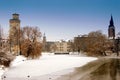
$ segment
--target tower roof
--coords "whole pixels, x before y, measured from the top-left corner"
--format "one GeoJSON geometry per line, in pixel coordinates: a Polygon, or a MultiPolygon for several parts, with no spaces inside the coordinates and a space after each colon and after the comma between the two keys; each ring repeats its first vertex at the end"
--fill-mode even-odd
{"type": "Polygon", "coordinates": [[[19,17],[19,14],[15,13],[11,15],[18,15],[19,17]]]}
{"type": "Polygon", "coordinates": [[[112,15],[111,14],[110,25],[110,26],[114,26],[114,23],[112,15]]]}
{"type": "Polygon", "coordinates": [[[45,38],[45,33],[43,35],[45,38]]]}
{"type": "Polygon", "coordinates": [[[111,14],[110,24],[109,25],[108,32],[108,36],[110,39],[114,39],[115,37],[115,28],[112,15],[111,14]]]}

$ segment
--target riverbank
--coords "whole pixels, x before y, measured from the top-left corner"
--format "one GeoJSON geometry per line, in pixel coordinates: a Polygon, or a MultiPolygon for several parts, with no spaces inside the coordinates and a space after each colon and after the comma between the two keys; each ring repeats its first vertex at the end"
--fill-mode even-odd
{"type": "Polygon", "coordinates": [[[74,71],[70,73],[69,74],[63,75],[60,77],[54,80],[119,80],[120,78],[120,59],[118,58],[102,58],[100,59],[99,59],[95,61],[91,62],[86,65],[82,66],[83,67],[74,68],[74,71]]]}
{"type": "Polygon", "coordinates": [[[39,58],[41,59],[31,60],[27,60],[20,56],[17,57],[13,62],[11,66],[2,76],[2,78],[5,78],[5,80],[29,80],[27,79],[34,80],[47,80],[55,78],[53,79],[55,79],[61,76],[61,74],[64,75],[67,73],[69,73],[72,71],[71,68],[73,68],[77,67],[82,66],[88,63],[88,62],[96,60],[98,58],[90,57],[82,57],[78,56],[64,55],[43,55],[43,56],[39,58]],[[61,73],[56,75],[56,72],[61,73]],[[62,73],[58,71],[63,71],[63,72],[62,73]],[[70,72],[69,71],[69,70],[66,69],[70,69],[70,70],[70,72]],[[68,71],[65,71],[63,70],[67,70],[68,71]],[[42,78],[44,79],[39,79],[42,78]],[[17,60],[18,59],[20,60],[17,60]]]}

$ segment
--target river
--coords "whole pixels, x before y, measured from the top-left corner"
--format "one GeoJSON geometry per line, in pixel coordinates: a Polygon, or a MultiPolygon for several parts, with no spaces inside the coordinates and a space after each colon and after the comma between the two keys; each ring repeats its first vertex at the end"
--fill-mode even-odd
{"type": "Polygon", "coordinates": [[[120,58],[101,58],[97,60],[89,63],[88,64],[81,67],[79,67],[75,68],[73,72],[69,73],[70,74],[63,75],[56,79],[57,80],[120,80],[120,58]]]}

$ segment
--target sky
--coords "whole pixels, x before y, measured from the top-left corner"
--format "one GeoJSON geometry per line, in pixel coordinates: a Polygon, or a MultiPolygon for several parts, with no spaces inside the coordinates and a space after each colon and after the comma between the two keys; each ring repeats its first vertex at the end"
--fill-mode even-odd
{"type": "Polygon", "coordinates": [[[17,13],[20,14],[21,26],[21,27],[30,26],[36,26],[40,28],[40,30],[42,33],[43,35],[45,32],[48,41],[66,40],[73,39],[75,36],[87,34],[92,31],[95,31],[100,30],[105,34],[107,35],[108,31],[108,28],[111,15],[112,14],[116,31],[116,35],[119,31],[120,33],[120,0],[0,0],[0,24],[3,29],[5,34],[8,35],[9,25],[9,19],[11,19],[13,13],[17,13]]]}

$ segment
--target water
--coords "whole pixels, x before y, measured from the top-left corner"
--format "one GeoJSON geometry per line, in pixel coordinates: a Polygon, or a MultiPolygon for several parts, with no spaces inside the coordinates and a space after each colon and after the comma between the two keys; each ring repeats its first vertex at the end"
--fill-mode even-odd
{"type": "Polygon", "coordinates": [[[100,59],[99,59],[95,61],[91,62],[86,65],[82,67],[75,68],[75,70],[73,72],[60,77],[57,79],[55,80],[120,80],[120,59],[118,58],[102,58],[100,59]]]}

